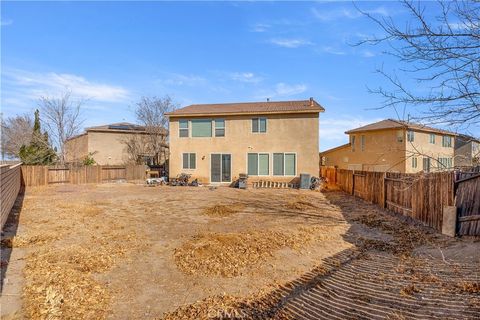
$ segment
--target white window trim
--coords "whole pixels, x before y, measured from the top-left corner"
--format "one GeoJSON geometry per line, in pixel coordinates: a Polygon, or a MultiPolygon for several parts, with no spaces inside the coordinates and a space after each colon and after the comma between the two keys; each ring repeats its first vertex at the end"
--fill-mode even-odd
{"type": "Polygon", "coordinates": [[[250,119],[251,127],[251,133],[256,134],[266,134],[268,131],[268,118],[266,117],[254,117],[250,119]],[[253,121],[254,119],[258,119],[259,120],[258,127],[259,131],[258,132],[254,132],[253,129],[253,121]],[[265,119],[265,132],[261,132],[260,129],[260,119],[265,119]]]}
{"type": "Polygon", "coordinates": [[[434,144],[435,146],[436,142],[436,135],[434,133],[430,133],[429,136],[429,142],[430,144],[434,144]],[[433,143],[432,140],[432,136],[433,138],[433,143]]]}
{"type": "Polygon", "coordinates": [[[275,177],[297,177],[298,175],[298,157],[297,152],[292,152],[284,151],[286,152],[272,152],[272,176],[275,177]],[[284,154],[283,175],[276,175],[274,174],[273,161],[273,154],[279,154],[282,153],[284,154]],[[285,154],[294,154],[295,156],[295,174],[293,175],[285,175],[285,154]]]}
{"type": "Polygon", "coordinates": [[[223,184],[232,183],[233,175],[233,157],[231,152],[211,152],[209,156],[209,183],[212,184],[223,184]],[[211,179],[211,156],[215,154],[224,155],[230,155],[230,180],[228,181],[212,182],[211,179]]]}
{"type": "MultiPolygon", "coordinates": [[[[269,152],[259,152],[253,151],[251,152],[247,152],[246,155],[246,172],[248,176],[250,176],[248,173],[248,154],[255,154],[259,155],[262,154],[266,154],[269,156],[268,163],[269,161],[269,166],[268,170],[270,172],[266,175],[262,175],[258,174],[256,175],[252,175],[252,177],[271,177],[273,174],[273,154],[269,152]]],[[[259,157],[257,157],[257,168],[259,172],[259,157]]]]}
{"type": "Polygon", "coordinates": [[[182,152],[181,155],[182,170],[194,171],[195,170],[198,168],[198,160],[197,153],[195,152],[190,152],[186,151],[188,152],[182,152]],[[195,163],[196,165],[194,169],[191,168],[187,168],[183,168],[183,154],[189,154],[188,158],[188,162],[189,166],[190,167],[190,154],[193,154],[191,153],[195,154],[195,163]]]}

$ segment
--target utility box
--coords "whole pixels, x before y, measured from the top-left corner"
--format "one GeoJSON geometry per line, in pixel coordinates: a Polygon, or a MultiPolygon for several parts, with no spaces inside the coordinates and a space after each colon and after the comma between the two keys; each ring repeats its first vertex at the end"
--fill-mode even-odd
{"type": "Polygon", "coordinates": [[[310,182],[311,178],[310,174],[300,174],[300,189],[310,189],[310,182]]]}
{"type": "Polygon", "coordinates": [[[241,173],[239,176],[238,184],[238,188],[241,189],[247,189],[248,177],[248,175],[246,174],[241,173]]]}
{"type": "Polygon", "coordinates": [[[443,209],[443,217],[442,230],[442,234],[447,235],[451,237],[454,237],[456,233],[457,212],[457,208],[454,206],[444,206],[443,209]]]}

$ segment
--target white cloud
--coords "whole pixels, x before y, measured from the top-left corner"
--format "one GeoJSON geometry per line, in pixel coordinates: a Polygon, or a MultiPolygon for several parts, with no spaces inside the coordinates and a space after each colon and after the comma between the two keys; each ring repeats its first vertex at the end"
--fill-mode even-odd
{"type": "MultiPolygon", "coordinates": [[[[348,8],[330,9],[312,8],[311,11],[314,16],[318,19],[325,22],[327,21],[331,21],[339,19],[353,19],[360,18],[363,14],[358,10],[354,8],[348,8]]],[[[374,15],[388,16],[392,14],[385,8],[385,7],[381,6],[376,8],[367,10],[362,10],[363,12],[374,15]]]]}
{"type": "Polygon", "coordinates": [[[9,69],[2,72],[2,78],[4,86],[8,86],[18,97],[9,97],[9,99],[17,99],[24,98],[37,99],[41,96],[57,95],[66,90],[71,90],[73,95],[84,98],[105,102],[119,102],[128,99],[130,92],[125,88],[108,84],[90,81],[80,76],[72,74],[51,72],[45,73],[38,73],[15,69],[9,69]]]}
{"type": "Polygon", "coordinates": [[[303,46],[312,45],[313,43],[309,41],[304,39],[294,38],[272,38],[274,39],[270,39],[270,43],[271,43],[278,46],[288,48],[297,48],[303,46]]]}
{"type": "Polygon", "coordinates": [[[165,79],[161,79],[160,82],[166,84],[171,85],[184,86],[182,85],[190,86],[194,86],[203,85],[207,83],[207,80],[203,77],[191,74],[183,74],[173,73],[168,75],[169,76],[165,79]]]}
{"type": "Polygon", "coordinates": [[[9,19],[1,19],[0,21],[0,25],[3,26],[8,26],[13,24],[13,20],[9,19]]]}
{"type": "Polygon", "coordinates": [[[361,55],[366,58],[370,58],[375,56],[375,53],[369,50],[365,50],[361,52],[361,55]]]}
{"type": "Polygon", "coordinates": [[[288,84],[281,82],[275,85],[273,89],[265,89],[258,91],[255,95],[255,99],[278,98],[287,97],[297,95],[302,93],[307,90],[307,86],[304,84],[288,84]]]}
{"type": "Polygon", "coordinates": [[[343,55],[347,54],[343,51],[338,49],[331,46],[322,46],[324,47],[320,48],[320,52],[323,52],[336,55],[343,55]]]}
{"type": "Polygon", "coordinates": [[[277,96],[290,96],[302,93],[306,91],[307,90],[307,86],[303,84],[289,85],[290,84],[281,83],[277,83],[275,91],[277,96]]]}
{"type": "Polygon", "coordinates": [[[269,28],[270,30],[271,25],[263,23],[256,23],[251,29],[252,32],[257,32],[261,33],[262,32],[266,32],[269,28]]]}
{"type": "Polygon", "coordinates": [[[231,79],[237,81],[248,83],[258,83],[263,80],[262,79],[262,78],[251,72],[237,72],[230,74],[231,79]]]}

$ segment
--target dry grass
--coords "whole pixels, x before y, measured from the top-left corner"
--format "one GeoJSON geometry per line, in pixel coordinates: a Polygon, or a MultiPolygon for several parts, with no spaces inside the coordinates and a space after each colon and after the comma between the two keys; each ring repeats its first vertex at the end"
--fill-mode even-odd
{"type": "Polygon", "coordinates": [[[244,209],[245,205],[241,204],[217,205],[219,204],[208,207],[203,210],[203,214],[208,216],[215,217],[226,217],[236,213],[239,212],[244,209]]]}
{"type": "Polygon", "coordinates": [[[317,206],[308,201],[308,197],[304,195],[299,195],[301,196],[298,196],[294,199],[288,201],[285,205],[286,208],[291,210],[302,211],[314,209],[318,208],[317,207],[317,206]]]}
{"type": "MultiPolygon", "coordinates": [[[[394,237],[394,241],[384,245],[377,243],[377,249],[382,250],[382,245],[386,251],[388,251],[402,255],[410,255],[414,248],[427,243],[431,242],[431,236],[424,231],[392,217],[382,214],[369,214],[365,215],[362,215],[353,220],[369,226],[368,227],[381,229],[386,233],[391,235],[394,237]]],[[[376,245],[373,243],[367,244],[367,248],[373,244],[372,250],[376,245]]]]}
{"type": "Polygon", "coordinates": [[[461,293],[478,294],[480,294],[480,282],[472,282],[466,281],[462,281],[460,282],[455,284],[454,288],[455,287],[454,291],[461,293]]]}
{"type": "Polygon", "coordinates": [[[415,285],[416,284],[410,284],[404,287],[400,290],[400,294],[403,296],[412,296],[416,293],[420,292],[420,288],[419,290],[415,285]]]}
{"type": "Polygon", "coordinates": [[[25,309],[30,318],[37,319],[103,319],[109,313],[110,293],[105,285],[96,280],[95,275],[109,270],[117,264],[120,257],[124,260],[127,253],[142,248],[142,242],[134,236],[120,237],[116,234],[109,237],[93,238],[88,245],[74,245],[60,249],[50,246],[46,247],[27,256],[27,263],[25,268],[26,284],[23,295],[25,303],[25,309]]]}
{"type": "Polygon", "coordinates": [[[298,249],[304,246],[313,240],[312,229],[308,228],[300,228],[296,232],[288,234],[284,232],[276,231],[254,231],[247,233],[207,233],[199,234],[192,239],[183,244],[180,248],[175,249],[174,258],[177,265],[184,273],[191,274],[218,275],[229,277],[241,275],[247,269],[272,257],[275,251],[284,248],[298,249]]]}

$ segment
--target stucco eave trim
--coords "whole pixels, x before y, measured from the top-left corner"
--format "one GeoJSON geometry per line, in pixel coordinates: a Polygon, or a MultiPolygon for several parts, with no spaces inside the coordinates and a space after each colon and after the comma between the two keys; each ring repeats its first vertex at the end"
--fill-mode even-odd
{"type": "Polygon", "coordinates": [[[229,112],[207,113],[199,113],[177,114],[166,114],[167,117],[172,118],[198,117],[226,116],[249,115],[257,115],[255,116],[274,114],[318,114],[324,112],[324,110],[303,110],[301,111],[281,111],[259,112],[229,112]]]}

